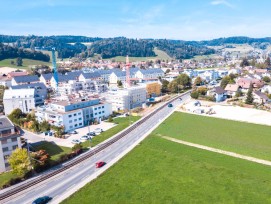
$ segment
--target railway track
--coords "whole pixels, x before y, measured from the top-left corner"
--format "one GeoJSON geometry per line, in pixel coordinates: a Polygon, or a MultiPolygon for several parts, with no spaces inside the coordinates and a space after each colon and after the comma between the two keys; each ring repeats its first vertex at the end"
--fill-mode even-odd
{"type": "Polygon", "coordinates": [[[189,91],[179,96],[174,97],[158,108],[156,109],[151,113],[141,119],[133,124],[133,125],[124,130],[123,132],[119,133],[114,137],[110,139],[93,150],[91,150],[82,156],[79,157],[74,159],[59,169],[53,171],[45,175],[39,177],[28,182],[25,182],[19,186],[10,190],[0,194],[0,201],[17,194],[18,193],[33,186],[54,176],[69,169],[74,166],[86,160],[105,149],[106,148],[122,138],[132,131],[147,120],[158,112],[165,107],[170,103],[171,103],[180,97],[185,95],[189,93],[191,91],[189,91]]]}

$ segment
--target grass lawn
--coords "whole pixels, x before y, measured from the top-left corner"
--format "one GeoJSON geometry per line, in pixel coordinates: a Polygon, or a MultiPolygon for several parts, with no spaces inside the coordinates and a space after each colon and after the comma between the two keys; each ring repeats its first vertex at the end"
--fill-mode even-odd
{"type": "MultiPolygon", "coordinates": [[[[172,58],[165,52],[156,48],[154,48],[154,51],[157,56],[153,57],[129,57],[129,61],[131,62],[140,61],[157,60],[157,59],[164,60],[171,60],[172,58]]],[[[126,61],[126,57],[122,56],[118,56],[116,57],[110,58],[111,60],[114,59],[118,62],[124,62],[126,61]]]]}
{"type": "Polygon", "coordinates": [[[0,70],[2,66],[3,67],[8,67],[22,69],[29,69],[29,66],[38,65],[46,65],[50,66],[52,64],[50,63],[37,60],[25,59],[23,59],[23,66],[17,66],[14,64],[13,66],[10,62],[13,60],[16,64],[16,58],[12,58],[14,59],[10,59],[0,60],[0,70]]]}
{"type": "Polygon", "coordinates": [[[2,186],[12,178],[14,178],[14,179],[18,177],[17,175],[12,174],[12,173],[10,170],[9,172],[5,172],[1,174],[0,175],[0,188],[1,190],[2,186]]]}
{"type": "Polygon", "coordinates": [[[101,203],[105,204],[124,203],[225,203],[270,203],[271,181],[270,167],[239,159],[215,153],[190,147],[168,141],[153,134],[146,139],[130,153],[119,162],[98,178],[84,187],[62,203],[67,204],[101,203]]]}
{"type": "MultiPolygon", "coordinates": [[[[94,137],[91,142],[91,146],[93,147],[111,137],[124,129],[129,126],[129,117],[118,117],[120,118],[116,118],[115,117],[114,122],[119,124],[116,126],[94,137]]],[[[141,118],[138,116],[130,116],[130,118],[131,122],[135,122],[141,118]]],[[[85,141],[87,142],[82,143],[83,147],[85,148],[90,146],[90,142],[89,141],[85,141]]]]}
{"type": "Polygon", "coordinates": [[[71,152],[71,148],[67,147],[59,146],[50,142],[44,141],[43,141],[37,145],[35,145],[33,146],[35,150],[42,150],[40,149],[46,150],[47,153],[51,156],[51,160],[55,161],[59,158],[61,154],[66,153],[67,153],[71,152]]]}
{"type": "Polygon", "coordinates": [[[269,126],[240,122],[229,120],[221,119],[190,114],[178,112],[175,112],[157,128],[154,132],[154,134],[159,134],[172,137],[186,141],[208,146],[213,147],[220,149],[234,152],[267,160],[271,160],[271,127],[269,126]]]}

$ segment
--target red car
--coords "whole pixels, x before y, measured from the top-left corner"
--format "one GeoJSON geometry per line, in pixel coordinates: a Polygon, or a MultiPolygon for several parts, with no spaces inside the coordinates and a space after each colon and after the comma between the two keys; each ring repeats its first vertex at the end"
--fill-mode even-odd
{"type": "Polygon", "coordinates": [[[100,161],[96,163],[96,168],[100,168],[106,164],[105,162],[101,161],[100,161]]]}

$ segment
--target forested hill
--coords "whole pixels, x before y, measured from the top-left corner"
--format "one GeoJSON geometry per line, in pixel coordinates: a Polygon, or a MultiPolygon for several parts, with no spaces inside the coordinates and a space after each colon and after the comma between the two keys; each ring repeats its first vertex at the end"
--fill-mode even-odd
{"type": "Polygon", "coordinates": [[[189,43],[194,43],[207,46],[218,46],[226,44],[242,44],[265,43],[271,43],[271,37],[261,38],[251,38],[243,36],[237,36],[235,37],[220,38],[216,39],[203,41],[192,41],[189,43]]]}
{"type": "Polygon", "coordinates": [[[135,57],[148,57],[155,56],[153,49],[156,47],[161,50],[165,51],[168,55],[176,59],[186,59],[194,57],[196,55],[207,55],[216,52],[206,46],[214,46],[228,44],[242,44],[246,43],[251,44],[256,44],[260,45],[266,43],[271,43],[271,38],[260,38],[238,37],[221,38],[207,41],[186,41],[178,40],[156,39],[132,39],[123,37],[109,38],[102,38],[94,37],[96,38],[81,36],[71,36],[67,35],[59,36],[18,36],[0,35],[0,43],[7,43],[15,48],[30,48],[31,50],[40,49],[50,50],[54,46],[58,52],[58,58],[65,58],[77,56],[83,57],[90,57],[96,54],[100,54],[104,58],[109,58],[119,56],[125,56],[127,55],[135,57]]]}
{"type": "Polygon", "coordinates": [[[31,51],[21,48],[14,47],[2,44],[1,42],[0,45],[0,60],[11,58],[15,58],[19,57],[24,58],[36,60],[40,60],[42,61],[49,62],[50,60],[50,56],[41,52],[33,51],[31,51]]]}

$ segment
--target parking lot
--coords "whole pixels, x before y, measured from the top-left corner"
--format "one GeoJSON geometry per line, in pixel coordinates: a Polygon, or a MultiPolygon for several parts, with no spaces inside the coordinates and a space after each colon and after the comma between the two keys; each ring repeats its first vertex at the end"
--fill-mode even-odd
{"type": "MultiPolygon", "coordinates": [[[[73,143],[72,145],[72,140],[76,139],[79,140],[82,136],[87,134],[90,130],[90,132],[94,132],[96,128],[100,128],[104,131],[105,131],[115,126],[116,126],[116,124],[102,121],[101,123],[96,125],[92,125],[88,127],[84,127],[77,129],[76,130],[77,134],[66,134],[65,137],[66,139],[57,138],[52,136],[45,136],[44,133],[40,134],[36,134],[31,132],[25,131],[23,137],[27,139],[31,142],[47,141],[56,143],[57,145],[62,146],[71,147],[75,145],[73,143]]],[[[98,134],[95,135],[99,136],[98,134]]]]}

